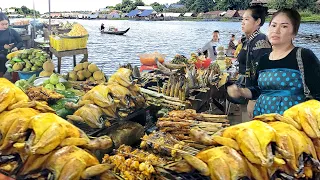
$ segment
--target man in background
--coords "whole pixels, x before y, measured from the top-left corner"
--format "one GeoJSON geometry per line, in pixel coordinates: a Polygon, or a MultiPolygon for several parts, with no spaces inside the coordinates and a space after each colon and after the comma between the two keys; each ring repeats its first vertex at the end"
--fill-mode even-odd
{"type": "Polygon", "coordinates": [[[205,56],[209,58],[213,61],[216,59],[217,53],[216,48],[218,47],[220,39],[219,38],[219,31],[217,30],[215,30],[212,35],[212,39],[207,43],[200,49],[198,50],[200,54],[204,54],[205,56]]]}

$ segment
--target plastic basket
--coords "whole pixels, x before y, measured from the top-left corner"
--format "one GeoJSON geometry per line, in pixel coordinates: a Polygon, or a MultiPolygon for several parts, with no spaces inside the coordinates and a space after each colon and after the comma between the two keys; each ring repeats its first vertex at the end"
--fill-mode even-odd
{"type": "Polygon", "coordinates": [[[140,54],[138,55],[140,59],[141,64],[149,66],[156,65],[157,65],[155,59],[156,58],[158,58],[158,61],[161,63],[163,63],[165,59],[166,55],[164,54],[156,53],[153,53],[149,54],[140,54]]]}
{"type": "Polygon", "coordinates": [[[30,71],[28,72],[18,71],[19,79],[23,79],[27,80],[28,79],[35,74],[36,74],[36,77],[39,77],[39,75],[42,70],[40,71],[30,71]]]}
{"type": "Polygon", "coordinates": [[[208,58],[204,60],[203,61],[199,60],[196,62],[195,63],[195,64],[198,69],[203,68],[208,68],[209,67],[211,63],[211,59],[208,58]]]}
{"type": "Polygon", "coordinates": [[[58,37],[51,35],[50,38],[50,46],[57,51],[63,51],[79,49],[83,49],[87,47],[88,36],[74,38],[70,38],[62,37],[64,38],[58,37]]]}
{"type": "Polygon", "coordinates": [[[148,66],[146,65],[142,65],[140,68],[140,72],[143,72],[155,70],[157,67],[157,65],[148,66]]]}

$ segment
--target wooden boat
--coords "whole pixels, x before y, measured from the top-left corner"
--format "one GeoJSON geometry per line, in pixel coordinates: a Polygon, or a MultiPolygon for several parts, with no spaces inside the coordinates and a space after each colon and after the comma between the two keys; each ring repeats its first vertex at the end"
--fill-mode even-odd
{"type": "Polygon", "coordinates": [[[129,28],[124,31],[101,31],[101,33],[110,34],[119,35],[123,35],[128,32],[130,28],[129,28]]]}

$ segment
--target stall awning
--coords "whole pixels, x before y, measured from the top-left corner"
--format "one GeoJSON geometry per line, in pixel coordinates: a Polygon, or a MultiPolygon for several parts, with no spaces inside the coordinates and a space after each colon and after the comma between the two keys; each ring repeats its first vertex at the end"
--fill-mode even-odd
{"type": "Polygon", "coordinates": [[[135,16],[139,13],[139,10],[134,10],[130,11],[126,16],[128,17],[135,16]]]}
{"type": "Polygon", "coordinates": [[[152,15],[153,10],[145,10],[139,15],[141,17],[145,17],[150,15],[151,13],[152,15]]]}

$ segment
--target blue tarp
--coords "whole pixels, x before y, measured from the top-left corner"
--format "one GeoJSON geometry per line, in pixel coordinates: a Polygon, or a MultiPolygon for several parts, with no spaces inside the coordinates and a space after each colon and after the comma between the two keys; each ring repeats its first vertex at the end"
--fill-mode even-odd
{"type": "Polygon", "coordinates": [[[141,17],[145,17],[150,15],[151,13],[152,15],[153,10],[145,10],[139,15],[141,17]]]}
{"type": "Polygon", "coordinates": [[[134,10],[130,11],[126,16],[128,17],[135,16],[139,13],[139,10],[134,10]]]}

